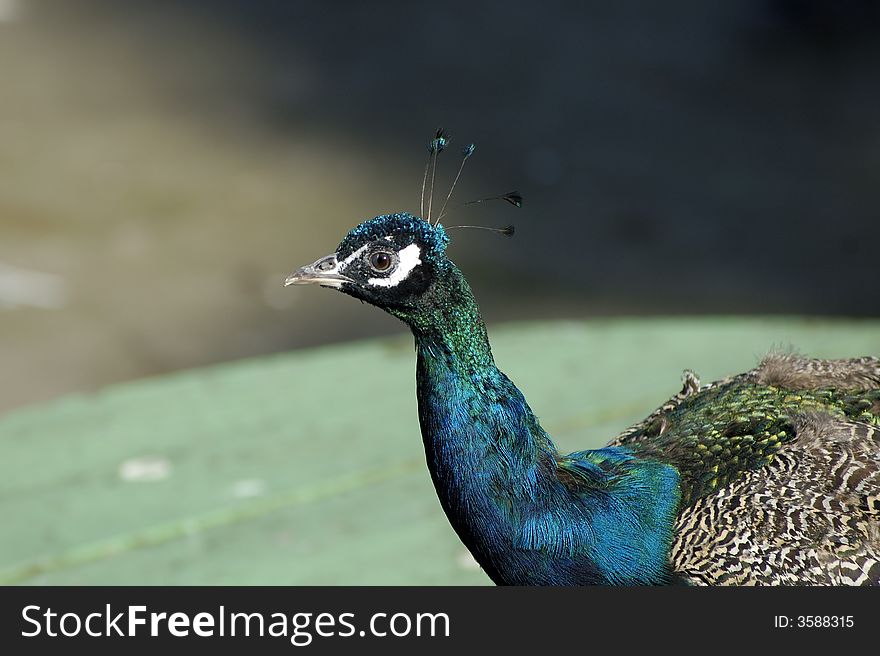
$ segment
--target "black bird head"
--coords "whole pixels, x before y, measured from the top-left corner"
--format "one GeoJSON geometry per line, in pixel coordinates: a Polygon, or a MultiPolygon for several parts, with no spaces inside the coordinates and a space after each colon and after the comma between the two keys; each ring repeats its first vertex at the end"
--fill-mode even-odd
{"type": "Polygon", "coordinates": [[[365,221],[350,231],[333,253],[299,269],[286,278],[285,285],[317,284],[333,288],[385,310],[405,320],[410,319],[432,301],[434,286],[444,279],[454,266],[446,256],[448,237],[442,225],[434,225],[407,212],[379,216],[365,221]]]}
{"type": "MultiPolygon", "coordinates": [[[[509,236],[513,235],[513,227],[495,228],[468,225],[443,227],[440,223],[465,164],[474,152],[474,143],[464,147],[458,172],[435,220],[431,220],[437,157],[449,144],[449,137],[439,128],[430,142],[422,189],[421,213],[424,214],[427,188],[427,220],[404,212],[378,216],[363,222],[348,233],[335,252],[299,269],[286,278],[285,285],[317,284],[335,289],[378,307],[403,320],[416,332],[442,329],[467,317],[483,326],[473,296],[463,276],[445,254],[449,240],[446,230],[453,228],[478,228],[509,236]]],[[[501,196],[473,201],[504,200],[517,207],[522,207],[522,198],[517,191],[501,196]]]]}

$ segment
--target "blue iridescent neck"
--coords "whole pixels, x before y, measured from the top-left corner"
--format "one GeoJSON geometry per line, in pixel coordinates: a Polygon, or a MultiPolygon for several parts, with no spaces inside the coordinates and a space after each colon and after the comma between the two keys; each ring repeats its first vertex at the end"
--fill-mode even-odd
{"type": "Polygon", "coordinates": [[[470,290],[461,273],[452,264],[448,273],[433,292],[435,296],[418,312],[400,316],[411,326],[417,345],[417,394],[421,429],[429,469],[443,509],[461,539],[494,582],[512,584],[660,583],[669,581],[667,556],[678,499],[677,473],[669,466],[638,459],[623,449],[612,448],[561,456],[515,385],[495,366],[484,325],[470,290]]]}
{"type": "Polygon", "coordinates": [[[556,450],[516,386],[495,366],[484,325],[469,287],[460,272],[452,264],[429,310],[406,318],[415,337],[417,352],[417,393],[421,428],[428,466],[440,501],[454,529],[490,576],[497,581],[505,580],[500,573],[508,563],[505,554],[515,547],[515,526],[519,525],[521,511],[532,506],[542,476],[540,470],[553,467],[556,450]]]}

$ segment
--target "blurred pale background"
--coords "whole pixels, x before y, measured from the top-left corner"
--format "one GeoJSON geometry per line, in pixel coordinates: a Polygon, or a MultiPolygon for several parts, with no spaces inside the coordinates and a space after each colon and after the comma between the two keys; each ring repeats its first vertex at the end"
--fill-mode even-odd
{"type": "Polygon", "coordinates": [[[286,273],[332,251],[348,229],[366,217],[397,210],[417,211],[427,140],[439,125],[451,130],[455,146],[443,155],[437,189],[444,194],[456,169],[458,148],[476,142],[455,203],[518,189],[527,199],[519,211],[499,202],[454,209],[448,223],[517,224],[511,241],[478,231],[455,233],[450,252],[469,277],[488,322],[497,359],[522,389],[563,451],[596,447],[677,390],[680,369],[693,367],[708,380],[743,370],[774,344],[792,344],[820,357],[880,354],[878,257],[880,188],[880,11],[876,2],[803,0],[545,3],[292,2],[279,0],[0,0],[0,510],[6,532],[0,546],[0,583],[303,584],[488,583],[450,530],[425,470],[414,405],[412,341],[397,321],[329,290],[281,288],[286,273]],[[338,390],[339,371],[368,372],[370,393],[358,381],[338,390]],[[318,350],[305,347],[389,334],[390,339],[318,350]]]}
{"type": "Polygon", "coordinates": [[[213,1],[0,0],[0,411],[117,381],[302,346],[403,331],[392,319],[332,292],[280,288],[285,273],[332,250],[347,229],[365,217],[394,210],[417,210],[426,141],[439,124],[451,130],[455,146],[443,160],[438,189],[444,193],[456,166],[457,148],[472,140],[478,147],[456,195],[459,202],[518,188],[527,200],[522,211],[491,203],[456,211],[448,221],[517,226],[519,235],[510,241],[479,233],[458,233],[450,251],[472,280],[488,320],[618,315],[766,313],[877,316],[880,288],[876,252],[880,239],[880,11],[875,3],[763,0],[728,2],[510,3],[358,3],[213,1]]]}

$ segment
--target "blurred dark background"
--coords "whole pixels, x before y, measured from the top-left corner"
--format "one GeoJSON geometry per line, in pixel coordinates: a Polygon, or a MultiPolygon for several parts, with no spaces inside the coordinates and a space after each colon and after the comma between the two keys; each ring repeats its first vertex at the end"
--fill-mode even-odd
{"type": "Polygon", "coordinates": [[[451,131],[454,147],[442,157],[437,193],[444,194],[457,166],[457,149],[472,140],[478,146],[455,196],[459,202],[516,189],[527,199],[521,211],[498,202],[455,210],[448,223],[517,224],[517,237],[509,241],[481,232],[457,232],[450,252],[472,281],[488,321],[618,314],[783,314],[877,316],[880,297],[877,250],[880,237],[880,8],[870,1],[751,0],[738,2],[418,3],[133,0],[0,0],[0,411],[121,380],[264,353],[404,330],[393,319],[325,290],[280,288],[287,272],[332,250],[348,229],[369,215],[417,209],[427,141],[440,124],[451,131]]]}

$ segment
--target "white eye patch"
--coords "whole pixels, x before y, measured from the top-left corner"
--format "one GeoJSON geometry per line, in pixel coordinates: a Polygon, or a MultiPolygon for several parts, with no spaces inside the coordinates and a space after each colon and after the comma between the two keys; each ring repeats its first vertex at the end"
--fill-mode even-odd
{"type": "Polygon", "coordinates": [[[408,277],[415,267],[422,263],[420,256],[421,252],[417,244],[411,244],[398,252],[399,263],[389,277],[376,277],[368,279],[367,283],[372,286],[391,288],[396,286],[408,277]]]}

